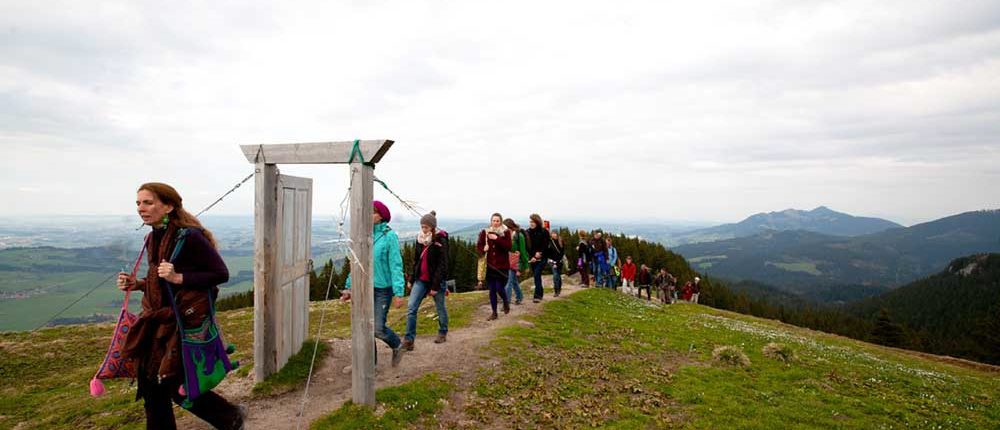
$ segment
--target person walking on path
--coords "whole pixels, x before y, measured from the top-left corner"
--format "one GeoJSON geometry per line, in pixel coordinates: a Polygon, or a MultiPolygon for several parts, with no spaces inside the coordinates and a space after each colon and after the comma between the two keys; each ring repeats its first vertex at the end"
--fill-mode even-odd
{"type": "Polygon", "coordinates": [[[607,287],[607,277],[609,272],[609,268],[607,260],[607,244],[603,238],[600,229],[594,232],[590,245],[594,259],[594,272],[595,283],[597,287],[607,287]]]}
{"type": "Polygon", "coordinates": [[[607,263],[609,267],[608,278],[607,276],[608,287],[616,289],[618,284],[618,277],[620,273],[619,261],[617,249],[613,245],[612,240],[609,236],[605,241],[606,242],[607,256],[607,263]]]}
{"type": "Polygon", "coordinates": [[[523,293],[520,286],[519,277],[528,267],[529,261],[525,235],[518,224],[512,218],[506,218],[503,223],[512,233],[512,248],[509,254],[510,262],[510,268],[508,272],[508,281],[506,285],[506,293],[508,298],[514,298],[514,305],[521,305],[523,298],[523,293]],[[516,296],[511,296],[513,292],[516,296]]]}
{"type": "Polygon", "coordinates": [[[691,302],[697,304],[699,300],[701,286],[700,288],[700,278],[695,276],[694,281],[692,287],[691,302]]]}
{"type": "Polygon", "coordinates": [[[675,286],[676,280],[669,272],[666,267],[660,269],[659,273],[655,279],[655,283],[658,287],[658,297],[662,303],[666,304],[668,303],[672,304],[675,300],[675,286]]]}
{"type": "MultiPolygon", "coordinates": [[[[398,235],[388,224],[391,219],[391,214],[387,206],[379,201],[373,201],[373,258],[372,263],[374,318],[374,335],[392,349],[392,367],[398,367],[404,351],[399,337],[386,323],[390,305],[399,309],[404,303],[405,285],[403,264],[398,235]]],[[[344,301],[351,301],[351,277],[349,275],[340,299],[344,301]]]]}
{"type": "Polygon", "coordinates": [[[627,256],[624,264],[623,264],[621,269],[622,273],[622,285],[623,293],[627,294],[631,294],[635,287],[636,266],[632,260],[632,256],[627,256]]]}
{"type": "MultiPolygon", "coordinates": [[[[185,380],[180,348],[180,330],[200,327],[210,316],[212,304],[218,295],[218,286],[229,281],[229,271],[218,251],[214,236],[191,214],[183,208],[181,195],[172,186],[162,183],[145,183],[138,188],[136,203],[139,216],[152,230],[146,244],[148,271],[144,279],[139,279],[124,273],[118,274],[117,287],[123,291],[143,291],[142,312],[125,337],[122,355],[136,363],[137,398],[143,398],[147,429],[177,429],[172,402],[181,405],[187,398],[179,391],[185,380]],[[183,327],[177,327],[178,319],[174,314],[167,283],[172,285],[174,297],[179,309],[187,309],[179,318],[183,327]],[[171,261],[179,242],[180,229],[187,229],[184,243],[171,261]]],[[[218,429],[242,429],[247,415],[246,408],[234,405],[212,390],[199,395],[187,410],[218,429]]]]}
{"type": "Polygon", "coordinates": [[[684,301],[690,302],[692,295],[692,290],[693,286],[691,281],[687,281],[684,285],[681,291],[680,299],[684,301]]]}
{"type": "Polygon", "coordinates": [[[419,308],[424,298],[429,295],[433,298],[436,309],[439,328],[435,343],[443,343],[447,341],[448,323],[448,315],[446,307],[446,298],[447,292],[444,286],[448,272],[448,253],[449,241],[447,232],[437,229],[436,211],[432,211],[421,217],[420,224],[421,230],[416,239],[413,266],[411,275],[412,285],[408,302],[406,330],[403,341],[403,346],[406,351],[413,351],[416,334],[417,316],[419,308]]]}
{"type": "Polygon", "coordinates": [[[477,242],[477,251],[481,254],[486,256],[486,283],[488,287],[492,313],[488,320],[497,320],[498,295],[502,300],[504,314],[509,313],[509,298],[506,293],[505,286],[508,281],[510,265],[509,253],[512,245],[511,232],[502,222],[502,216],[498,213],[494,213],[491,217],[490,226],[480,232],[477,242]]]}
{"type": "Polygon", "coordinates": [[[565,256],[565,248],[562,239],[557,232],[550,232],[550,243],[548,259],[552,265],[553,277],[554,296],[559,297],[561,293],[562,283],[561,274],[563,267],[563,260],[565,256]]]}
{"type": "Polygon", "coordinates": [[[529,261],[531,268],[534,281],[534,291],[533,302],[538,303],[543,299],[544,291],[542,285],[542,273],[545,267],[549,253],[550,243],[550,237],[549,233],[543,226],[542,218],[537,214],[531,214],[527,236],[527,242],[529,254],[529,261]]]}
{"type": "Polygon", "coordinates": [[[586,288],[590,286],[589,272],[593,256],[589,242],[587,240],[585,231],[581,229],[578,232],[579,242],[576,249],[578,257],[577,262],[577,267],[580,274],[581,282],[581,287],[586,288]]]}
{"type": "Polygon", "coordinates": [[[651,301],[651,292],[653,280],[652,274],[648,266],[642,263],[636,276],[636,283],[637,287],[636,296],[641,298],[641,293],[644,288],[647,293],[647,301],[651,301]]]}

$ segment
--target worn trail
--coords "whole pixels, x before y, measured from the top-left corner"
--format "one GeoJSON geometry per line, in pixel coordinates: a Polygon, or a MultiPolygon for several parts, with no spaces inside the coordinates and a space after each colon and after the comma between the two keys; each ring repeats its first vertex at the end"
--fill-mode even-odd
{"type": "MultiPolygon", "coordinates": [[[[407,383],[432,372],[455,373],[472,376],[478,368],[487,363],[480,350],[493,339],[499,329],[515,324],[525,316],[539,313],[545,301],[558,300],[579,290],[576,281],[565,277],[562,296],[557,299],[548,293],[544,302],[536,304],[531,302],[529,290],[525,290],[525,302],[521,305],[511,305],[511,312],[495,321],[486,321],[491,311],[487,301],[478,307],[472,322],[466,327],[449,331],[448,341],[442,344],[433,343],[435,335],[417,336],[415,350],[406,353],[400,366],[396,368],[390,367],[391,351],[379,341],[376,389],[407,383]]],[[[351,398],[351,343],[350,339],[328,339],[330,353],[314,375],[301,427],[308,428],[309,423],[334,411],[351,398]]],[[[220,393],[232,401],[246,404],[250,411],[250,429],[287,429],[295,427],[301,405],[303,387],[278,396],[263,398],[251,398],[252,377],[229,380],[219,388],[220,393]]],[[[179,428],[206,429],[212,428],[188,413],[178,421],[179,428]]],[[[402,333],[406,327],[391,327],[398,333],[402,333]]],[[[551,277],[546,277],[546,287],[551,283],[551,277]]]]}

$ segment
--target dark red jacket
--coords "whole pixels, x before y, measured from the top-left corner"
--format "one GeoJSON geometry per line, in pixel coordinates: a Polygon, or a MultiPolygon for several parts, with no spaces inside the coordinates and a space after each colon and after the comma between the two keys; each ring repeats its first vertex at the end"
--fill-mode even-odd
{"type": "Polygon", "coordinates": [[[502,236],[499,234],[497,239],[487,239],[487,235],[486,230],[481,230],[477,243],[477,250],[481,255],[484,254],[484,246],[488,241],[489,245],[489,250],[485,252],[487,259],[487,270],[503,271],[503,276],[507,275],[506,271],[510,269],[509,252],[512,246],[512,238],[510,230],[506,230],[502,236]]]}
{"type": "Polygon", "coordinates": [[[648,268],[644,268],[639,270],[637,279],[636,284],[647,286],[652,285],[653,281],[653,277],[651,273],[648,268]]]}

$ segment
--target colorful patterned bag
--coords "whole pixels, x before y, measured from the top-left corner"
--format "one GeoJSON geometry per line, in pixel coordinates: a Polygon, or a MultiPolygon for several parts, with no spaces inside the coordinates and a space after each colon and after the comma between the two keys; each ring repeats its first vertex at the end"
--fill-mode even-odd
{"type": "MultiPolygon", "coordinates": [[[[104,360],[90,383],[90,392],[93,397],[100,397],[105,391],[101,379],[126,378],[135,378],[136,374],[134,361],[122,358],[121,353],[127,333],[135,323],[138,317],[128,310],[130,295],[131,291],[126,291],[122,307],[118,317],[109,347],[104,360]]],[[[131,272],[131,278],[134,280],[146,249],[149,243],[150,235],[147,235],[142,248],[131,272]]]]}
{"type": "MultiPolygon", "coordinates": [[[[214,298],[209,290],[209,314],[201,326],[185,330],[179,311],[171,284],[164,282],[167,288],[181,338],[181,349],[185,380],[178,393],[187,397],[181,405],[188,410],[197,398],[216,387],[228,373],[239,366],[239,362],[231,362],[228,355],[235,351],[234,345],[224,345],[222,334],[215,317],[214,298]]],[[[184,243],[187,229],[178,229],[178,238],[170,262],[175,260],[184,243]]]]}

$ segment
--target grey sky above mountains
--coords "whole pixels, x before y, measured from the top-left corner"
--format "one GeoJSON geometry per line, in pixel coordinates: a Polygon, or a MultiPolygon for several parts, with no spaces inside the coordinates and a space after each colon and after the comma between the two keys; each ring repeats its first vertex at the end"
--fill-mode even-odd
{"type": "MultiPolygon", "coordinates": [[[[890,1],[646,2],[345,2],[35,2],[17,0],[0,3],[0,195],[0,216],[43,214],[119,214],[133,211],[135,187],[152,179],[176,185],[189,207],[198,210],[252,171],[236,145],[244,144],[387,138],[398,142],[375,170],[397,193],[444,217],[486,217],[495,210],[521,219],[535,211],[550,219],[696,220],[732,222],[757,212],[825,205],[840,211],[912,224],[970,210],[1000,207],[1000,35],[1000,3],[995,1],[937,2],[890,1]]],[[[342,166],[283,166],[284,173],[315,178],[314,213],[334,213],[346,189],[347,169],[342,166]]],[[[221,214],[252,214],[253,187],[246,187],[212,211],[221,214]]],[[[392,197],[377,189],[375,197],[388,201],[392,197]]]]}

